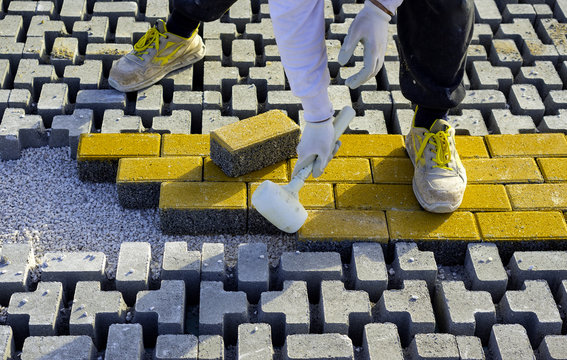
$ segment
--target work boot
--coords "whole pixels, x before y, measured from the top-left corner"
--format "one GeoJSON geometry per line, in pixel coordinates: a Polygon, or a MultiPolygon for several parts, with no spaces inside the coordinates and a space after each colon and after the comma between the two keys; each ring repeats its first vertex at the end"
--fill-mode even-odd
{"type": "Polygon", "coordinates": [[[447,213],[455,211],[461,204],[467,181],[466,173],[455,147],[455,131],[444,119],[437,119],[429,129],[413,126],[405,139],[406,150],[414,165],[413,190],[418,201],[425,210],[437,213],[447,213]]]}
{"type": "Polygon", "coordinates": [[[153,28],[149,29],[146,33],[134,46],[133,51],[119,59],[111,69],[108,82],[114,88],[123,92],[130,92],[145,88],[161,80],[164,76],[173,71],[195,63],[205,56],[205,47],[196,29],[189,38],[184,38],[168,32],[164,20],[158,20],[153,28]]]}

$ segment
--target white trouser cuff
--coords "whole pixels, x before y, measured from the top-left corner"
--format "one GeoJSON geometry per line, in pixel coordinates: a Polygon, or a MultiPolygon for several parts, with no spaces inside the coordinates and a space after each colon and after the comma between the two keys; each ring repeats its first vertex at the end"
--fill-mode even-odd
{"type": "Polygon", "coordinates": [[[329,98],[328,91],[328,87],[325,87],[320,93],[315,96],[307,97],[301,97],[301,101],[303,106],[304,112],[304,117],[305,121],[312,122],[319,122],[325,120],[329,118],[334,115],[333,107],[329,98]]]}

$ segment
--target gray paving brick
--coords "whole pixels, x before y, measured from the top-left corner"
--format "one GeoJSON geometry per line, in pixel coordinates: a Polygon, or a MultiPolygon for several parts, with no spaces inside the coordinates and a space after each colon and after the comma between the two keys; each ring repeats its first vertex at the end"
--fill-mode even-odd
{"type": "Polygon", "coordinates": [[[337,252],[284,252],[281,256],[279,270],[279,283],[286,280],[303,280],[307,283],[309,298],[311,302],[315,303],[319,302],[320,286],[322,280],[342,280],[342,266],[340,256],[337,252]]]}
{"type": "Polygon", "coordinates": [[[259,97],[259,101],[264,102],[268,91],[285,90],[285,78],[283,66],[280,61],[267,61],[264,67],[251,67],[249,70],[248,82],[255,85],[257,89],[259,97]]]}
{"type": "Polygon", "coordinates": [[[538,89],[534,85],[528,84],[516,84],[511,87],[509,98],[509,102],[512,112],[516,114],[530,116],[536,124],[539,124],[545,112],[545,107],[543,102],[538,93],[538,89]]]}
{"type": "Polygon", "coordinates": [[[161,280],[183,280],[185,283],[187,301],[195,304],[198,299],[199,286],[201,270],[201,255],[199,251],[187,251],[187,242],[165,242],[164,247],[161,275],[161,280]]]}
{"type": "Polygon", "coordinates": [[[235,85],[232,87],[231,106],[231,114],[241,119],[249,118],[258,114],[258,108],[259,106],[257,98],[257,92],[256,88],[254,84],[248,85],[235,85]]]}
{"type": "Polygon", "coordinates": [[[369,299],[373,302],[377,302],[383,293],[387,289],[388,283],[388,274],[382,248],[380,244],[364,243],[356,243],[352,245],[351,267],[354,289],[366,291],[369,295],[369,299]]]}
{"type": "Polygon", "coordinates": [[[493,328],[490,336],[489,347],[490,352],[493,358],[499,360],[534,360],[534,355],[533,350],[530,344],[526,330],[520,324],[502,325],[497,324],[493,328]]]}
{"type": "Polygon", "coordinates": [[[397,325],[402,343],[404,347],[408,346],[412,338],[419,333],[434,333],[436,324],[435,318],[429,293],[426,282],[422,280],[405,280],[401,290],[389,290],[385,291],[379,301],[373,309],[375,318],[380,322],[390,322],[397,325]]]}
{"type": "Polygon", "coordinates": [[[524,45],[522,50],[522,54],[524,61],[524,65],[534,65],[536,61],[551,61],[554,65],[558,63],[560,59],[559,54],[555,45],[548,45],[543,43],[538,39],[530,39],[524,41],[524,45]]]}
{"type": "Polygon", "coordinates": [[[72,31],[73,25],[75,22],[80,21],[84,19],[87,12],[87,0],[63,0],[62,5],[60,12],[60,18],[64,23],[68,31],[72,31]]]}
{"type": "Polygon", "coordinates": [[[299,98],[292,94],[291,90],[284,90],[280,91],[269,91],[267,95],[266,106],[266,110],[278,109],[286,111],[288,116],[294,120],[298,119],[298,113],[301,108],[301,102],[299,98]]]}
{"type": "Polygon", "coordinates": [[[542,280],[526,280],[520,291],[514,291],[508,290],[502,299],[499,304],[504,323],[517,323],[523,325],[526,329],[531,343],[534,348],[538,346],[545,335],[561,335],[562,321],[552,294],[547,283],[542,280]]]}
{"type": "Polygon", "coordinates": [[[507,109],[493,109],[487,123],[490,133],[495,134],[510,134],[533,133],[537,132],[535,124],[531,117],[526,115],[513,115],[511,111],[507,109]]]}
{"type": "Polygon", "coordinates": [[[238,257],[237,268],[238,290],[246,292],[249,303],[258,303],[262,292],[268,291],[270,282],[270,274],[269,270],[267,246],[263,243],[247,243],[238,245],[238,257]]]}
{"type": "Polygon", "coordinates": [[[141,324],[144,330],[144,344],[151,344],[158,335],[173,334],[183,334],[185,326],[185,311],[186,307],[185,294],[185,285],[183,281],[177,280],[162,280],[161,285],[159,290],[139,291],[136,297],[134,312],[133,322],[141,324]]]}
{"type": "Polygon", "coordinates": [[[541,360],[552,360],[567,359],[567,336],[551,335],[547,335],[541,343],[538,349],[541,360]]]}
{"type": "Polygon", "coordinates": [[[344,38],[348,32],[348,30],[354,19],[352,18],[346,18],[344,22],[345,23],[335,23],[331,24],[328,31],[327,32],[327,39],[335,39],[341,41],[341,43],[343,42],[344,38]]]}
{"type": "Polygon", "coordinates": [[[344,22],[346,17],[347,18],[353,18],[362,10],[363,6],[362,4],[348,3],[342,2],[338,16],[339,23],[340,22],[344,22]]]}
{"type": "Polygon", "coordinates": [[[516,77],[515,82],[521,84],[530,84],[535,85],[541,97],[545,98],[551,90],[562,90],[563,86],[563,83],[552,63],[548,61],[536,61],[534,66],[530,67],[522,67],[520,71],[516,77]]]}
{"type": "Polygon", "coordinates": [[[217,129],[223,126],[238,122],[240,118],[233,116],[222,116],[221,110],[203,110],[202,115],[202,127],[201,134],[208,134],[217,129]]]}
{"type": "Polygon", "coordinates": [[[19,89],[28,89],[36,99],[38,98],[42,87],[45,83],[55,82],[58,78],[52,65],[40,65],[38,60],[30,59],[21,59],[18,68],[14,81],[14,88],[19,89]]]}
{"type": "Polygon", "coordinates": [[[232,65],[238,68],[241,75],[247,76],[249,68],[255,66],[256,59],[255,46],[254,41],[250,39],[237,39],[232,42],[231,57],[232,65]]]}
{"type": "Polygon", "coordinates": [[[379,110],[365,110],[363,116],[357,116],[350,122],[348,127],[345,133],[350,134],[388,134],[386,121],[384,118],[383,112],[379,110]]]}
{"type": "Polygon", "coordinates": [[[23,109],[28,112],[30,112],[32,99],[30,91],[26,89],[14,89],[10,91],[8,102],[8,107],[13,108],[18,108],[23,109]]]}
{"type": "Polygon", "coordinates": [[[379,74],[380,81],[381,87],[389,91],[400,90],[399,73],[399,66],[400,66],[398,61],[385,61],[384,65],[379,74]]]}
{"type": "Polygon", "coordinates": [[[66,66],[64,71],[63,82],[69,85],[69,94],[71,101],[75,100],[79,90],[95,90],[100,88],[103,76],[103,72],[102,61],[98,60],[85,60],[82,65],[66,66]]]}
{"type": "Polygon", "coordinates": [[[240,324],[238,327],[237,359],[263,360],[272,360],[274,353],[271,337],[271,330],[269,324],[258,324],[240,324]]]}
{"type": "Polygon", "coordinates": [[[542,279],[547,281],[551,289],[555,294],[561,283],[562,279],[567,279],[567,252],[563,251],[532,251],[520,252],[516,251],[513,255],[508,264],[510,271],[510,280],[513,289],[520,289],[523,284],[526,280],[537,280],[542,279]]]}
{"type": "Polygon", "coordinates": [[[499,301],[504,294],[506,290],[508,282],[508,277],[500,257],[496,244],[490,243],[477,243],[473,244],[468,244],[464,267],[471,284],[471,290],[478,291],[485,291],[490,293],[494,302],[499,301]]]}
{"type": "Polygon", "coordinates": [[[440,331],[456,335],[461,335],[476,336],[480,338],[484,341],[488,341],[490,330],[497,321],[496,316],[496,310],[489,292],[483,291],[468,291],[465,287],[463,281],[442,281],[436,289],[435,299],[440,331]]]}
{"type": "Polygon", "coordinates": [[[11,298],[7,311],[7,325],[12,327],[15,342],[17,347],[20,348],[26,336],[53,336],[57,335],[57,330],[60,320],[60,309],[63,305],[63,293],[62,284],[58,282],[51,282],[43,281],[38,284],[37,289],[33,292],[14,293],[11,298]]]}
{"type": "Polygon", "coordinates": [[[79,39],[79,50],[81,53],[85,53],[87,44],[96,43],[102,43],[106,42],[110,35],[109,20],[107,16],[94,16],[88,21],[78,21],[73,24],[73,29],[72,36],[79,39]]]}
{"type": "Polygon", "coordinates": [[[495,90],[468,90],[461,104],[457,107],[458,109],[467,110],[471,109],[480,111],[485,119],[489,117],[492,109],[506,109],[506,98],[502,92],[495,90]]]}
{"type": "MultiPolygon", "coordinates": [[[[470,44],[467,50],[466,69],[469,74],[472,70],[472,65],[477,61],[488,61],[488,55],[485,46],[480,44],[470,44]]],[[[491,43],[493,41],[491,37],[491,43]]],[[[466,71],[465,74],[466,76],[466,71]]]]}
{"type": "Polygon", "coordinates": [[[486,359],[483,347],[480,339],[476,337],[470,336],[456,336],[457,345],[459,350],[460,360],[484,360],[486,359]]]}
{"type": "Polygon", "coordinates": [[[434,257],[434,253],[429,251],[420,251],[415,243],[405,242],[400,242],[395,244],[395,257],[392,266],[395,272],[393,280],[394,285],[400,287],[405,280],[424,280],[427,284],[429,290],[433,291],[437,274],[437,265],[434,257]]]}
{"type": "Polygon", "coordinates": [[[350,96],[350,91],[348,87],[344,85],[330,85],[328,91],[329,97],[333,106],[333,110],[338,111],[342,110],[346,106],[352,107],[352,104],[350,96]]]}
{"type": "Polygon", "coordinates": [[[206,47],[206,53],[204,58],[205,62],[210,61],[221,62],[224,64],[223,58],[224,58],[222,42],[220,39],[208,38],[209,39],[204,39],[204,43],[206,47]]]}
{"type": "Polygon", "coordinates": [[[46,358],[61,360],[92,360],[96,359],[96,349],[90,337],[86,336],[30,336],[25,341],[21,356],[21,360],[41,360],[46,358]]]}
{"type": "Polygon", "coordinates": [[[17,69],[19,62],[23,57],[24,43],[20,42],[11,41],[10,38],[1,38],[7,40],[0,42],[0,59],[7,59],[10,64],[10,68],[13,69],[13,73],[17,69]]]}
{"type": "Polygon", "coordinates": [[[203,90],[220,91],[225,99],[230,98],[231,92],[231,87],[239,82],[240,78],[238,68],[234,67],[223,67],[220,62],[212,61],[206,61],[204,64],[204,69],[203,90]]]}
{"type": "Polygon", "coordinates": [[[156,345],[154,355],[155,360],[183,360],[187,359],[193,360],[197,360],[198,356],[198,339],[196,336],[187,334],[180,334],[176,335],[161,335],[157,337],[156,345]]]}
{"type": "Polygon", "coordinates": [[[161,85],[154,85],[145,89],[138,91],[136,103],[135,114],[142,118],[143,127],[150,128],[152,125],[153,117],[158,116],[162,114],[164,104],[163,93],[163,89],[161,85]]]}
{"type": "Polygon", "coordinates": [[[225,282],[226,278],[225,261],[224,248],[224,244],[218,243],[205,243],[202,245],[201,256],[201,281],[218,281],[225,282]]]}
{"type": "Polygon", "coordinates": [[[144,129],[141,117],[137,116],[128,116],[124,115],[124,110],[110,109],[109,110],[105,110],[101,127],[101,133],[139,133],[144,129]]]}
{"type": "Polygon", "coordinates": [[[50,128],[52,124],[54,115],[65,115],[66,112],[69,106],[68,99],[68,84],[53,83],[49,83],[42,86],[40,97],[37,106],[38,113],[42,118],[46,128],[50,128]]]}
{"type": "Polygon", "coordinates": [[[513,83],[513,79],[512,71],[507,66],[492,66],[490,62],[486,61],[474,61],[472,67],[471,84],[474,89],[490,89],[499,90],[505,93],[507,93],[510,87],[513,83]]]}
{"type": "Polygon", "coordinates": [[[46,48],[48,52],[52,49],[54,41],[57,37],[62,36],[68,35],[65,26],[63,22],[58,20],[51,20],[48,15],[36,15],[32,17],[27,33],[28,41],[30,37],[39,37],[44,39],[46,48]]]}
{"type": "Polygon", "coordinates": [[[144,16],[145,21],[153,25],[158,19],[162,19],[167,20],[170,13],[169,4],[169,0],[146,0],[146,7],[145,11],[144,16]]]}
{"type": "Polygon", "coordinates": [[[523,63],[522,55],[517,47],[515,42],[511,39],[492,39],[492,45],[490,51],[490,59],[493,65],[497,67],[508,67],[515,76],[519,70],[523,63]]]}
{"type": "Polygon", "coordinates": [[[392,125],[392,129],[394,134],[401,134],[405,135],[408,134],[412,124],[413,123],[414,111],[410,109],[396,109],[393,114],[392,125]]]}
{"type": "MultiPolygon", "coordinates": [[[[204,110],[221,110],[223,107],[223,102],[222,95],[220,92],[216,91],[204,91],[203,94],[203,105],[202,105],[204,110]]],[[[283,67],[282,70],[283,72],[283,67]]]]}
{"type": "Polygon", "coordinates": [[[264,57],[265,61],[276,61],[280,62],[281,60],[277,46],[278,45],[267,45],[264,49],[264,57]]]}
{"type": "Polygon", "coordinates": [[[150,263],[151,259],[151,247],[149,243],[145,242],[121,242],[116,273],[116,289],[121,292],[127,304],[132,305],[137,298],[137,292],[148,289],[150,263]]]}
{"type": "Polygon", "coordinates": [[[202,24],[203,28],[203,39],[206,41],[210,39],[220,39],[222,43],[222,49],[224,53],[229,54],[231,49],[231,42],[238,36],[236,25],[231,23],[224,23],[219,20],[208,22],[202,24]]]}
{"type": "MultiPolygon", "coordinates": [[[[357,73],[361,70],[363,66],[363,62],[355,62],[354,66],[350,67],[341,67],[338,72],[337,79],[337,84],[341,85],[345,85],[345,80],[357,73]]],[[[372,78],[363,84],[362,84],[357,88],[352,90],[356,95],[357,99],[360,96],[361,92],[375,92],[378,87],[377,82],[375,77],[372,78]]]]}
{"type": "Polygon", "coordinates": [[[71,299],[78,281],[94,281],[101,282],[105,280],[106,255],[101,252],[46,252],[43,258],[42,271],[42,281],[57,281],[62,283],[66,296],[71,299]]]}
{"type": "Polygon", "coordinates": [[[563,133],[567,133],[567,110],[561,108],[558,115],[554,115],[544,116],[543,119],[538,126],[538,130],[541,132],[548,133],[556,132],[563,133]]]}
{"type": "Polygon", "coordinates": [[[272,24],[271,19],[264,18],[258,23],[250,23],[246,24],[245,31],[245,38],[254,40],[257,49],[262,49],[268,45],[275,45],[276,43],[272,24]]]}
{"type": "Polygon", "coordinates": [[[533,24],[536,18],[536,13],[534,8],[532,4],[506,4],[504,10],[502,14],[502,20],[507,23],[512,22],[514,18],[525,18],[529,20],[533,24]]]}
{"type": "Polygon", "coordinates": [[[30,59],[41,60],[47,56],[48,52],[45,41],[43,37],[28,37],[24,45],[22,53],[22,59],[30,59]]]}
{"type": "Polygon", "coordinates": [[[0,325],[0,359],[5,360],[11,359],[14,355],[15,346],[14,343],[12,330],[10,326],[0,325]]]}
{"type": "Polygon", "coordinates": [[[363,358],[371,360],[403,360],[404,357],[396,325],[389,323],[374,323],[365,325],[363,336],[363,358]]]}
{"type": "Polygon", "coordinates": [[[193,90],[194,68],[191,66],[185,67],[170,73],[165,76],[158,84],[163,85],[164,99],[171,99],[174,91],[189,91],[193,90]]]}
{"type": "Polygon", "coordinates": [[[218,335],[200,335],[199,338],[199,342],[198,347],[199,353],[198,355],[200,360],[224,360],[224,342],[222,337],[218,335]]]}
{"type": "Polygon", "coordinates": [[[302,281],[285,281],[283,287],[283,291],[277,291],[263,292],[259,303],[258,312],[258,321],[270,324],[272,332],[272,338],[274,345],[279,346],[284,343],[286,336],[294,334],[305,334],[309,333],[310,325],[310,313],[306,282],[302,281]]]}
{"type": "Polygon", "coordinates": [[[4,160],[9,160],[18,159],[20,156],[21,149],[31,147],[39,147],[46,146],[48,141],[48,136],[41,117],[36,115],[26,115],[24,109],[9,108],[5,110],[0,127],[0,158],[4,160]]]}
{"type": "Polygon", "coordinates": [[[489,25],[487,24],[475,23],[473,30],[473,36],[471,40],[471,45],[481,45],[485,47],[489,49],[491,41],[493,37],[493,32],[489,25]]]}
{"type": "Polygon", "coordinates": [[[150,22],[142,22],[136,21],[136,19],[132,17],[118,17],[115,35],[115,42],[122,44],[134,44],[149,30],[150,26],[150,22]]]}
{"type": "Polygon", "coordinates": [[[510,39],[514,40],[518,49],[521,49],[523,45],[523,41],[529,39],[538,39],[536,32],[530,20],[527,19],[515,18],[512,23],[503,23],[499,25],[498,31],[495,32],[495,38],[502,39],[510,39]]]}
{"type": "Polygon", "coordinates": [[[252,22],[252,17],[253,15],[251,1],[241,0],[234,3],[230,8],[228,12],[228,18],[229,22],[235,24],[239,33],[244,33],[246,24],[252,22]]]}
{"type": "Polygon", "coordinates": [[[559,61],[563,61],[566,60],[567,54],[567,45],[564,40],[567,33],[567,25],[563,23],[559,24],[557,19],[550,19],[541,19],[536,22],[537,30],[543,42],[549,44],[553,44],[555,47],[559,55],[559,61]]]}
{"type": "MultiPolygon", "coordinates": [[[[555,15],[551,8],[550,5],[546,4],[533,4],[534,9],[536,13],[536,20],[547,18],[551,18],[555,15]]],[[[554,8],[559,8],[559,5],[555,5],[554,8]]],[[[561,0],[557,1],[561,3],[561,0]]]]}
{"type": "Polygon", "coordinates": [[[119,2],[95,2],[93,10],[93,16],[105,16],[109,18],[111,32],[115,32],[117,21],[119,17],[131,17],[138,18],[138,7],[135,2],[127,1],[121,1],[119,2]]]}
{"type": "Polygon", "coordinates": [[[25,31],[23,23],[23,18],[21,15],[17,15],[7,14],[4,18],[0,20],[0,35],[4,40],[9,40],[5,38],[11,38],[15,41],[22,41],[25,34],[25,31]]]}
{"type": "Polygon", "coordinates": [[[70,146],[70,155],[72,159],[76,159],[77,150],[80,134],[90,132],[93,124],[93,112],[89,109],[76,109],[72,115],[59,115],[54,117],[51,126],[51,132],[49,138],[49,147],[57,147],[70,146]]]}
{"type": "Polygon", "coordinates": [[[78,39],[71,37],[59,37],[54,40],[54,42],[52,50],[50,54],[50,60],[51,64],[55,67],[55,70],[58,76],[63,76],[65,71],[65,67],[67,66],[76,64],[79,55],[78,46],[78,39]]]}
{"type": "Polygon", "coordinates": [[[358,101],[354,105],[355,109],[359,110],[378,110],[382,111],[386,120],[390,121],[392,113],[392,97],[390,92],[386,91],[361,91],[358,101]]]}
{"type": "Polygon", "coordinates": [[[488,130],[484,121],[482,113],[479,110],[472,109],[468,110],[462,110],[462,115],[449,115],[448,120],[449,124],[455,129],[457,135],[483,136],[488,134],[488,130]]]}
{"type": "Polygon", "coordinates": [[[175,91],[173,94],[173,98],[170,106],[171,110],[187,110],[191,111],[191,118],[192,122],[199,124],[203,121],[203,92],[197,91],[175,91]]]}
{"type": "Polygon", "coordinates": [[[545,115],[559,114],[560,109],[567,109],[567,90],[551,90],[544,100],[545,110],[545,115]]]}
{"type": "Polygon", "coordinates": [[[459,350],[455,336],[450,334],[434,333],[427,334],[416,334],[409,347],[408,351],[412,360],[440,359],[453,360],[460,360],[459,350]]]}
{"type": "Polygon", "coordinates": [[[199,334],[206,335],[222,335],[226,343],[235,344],[237,339],[238,325],[249,322],[248,308],[248,304],[245,293],[240,291],[236,292],[231,292],[223,291],[223,282],[206,281],[202,281],[200,292],[199,323],[199,334]]]}
{"type": "Polygon", "coordinates": [[[5,305],[9,303],[12,294],[18,292],[28,292],[30,269],[36,266],[33,249],[30,244],[11,244],[5,243],[0,250],[0,304],[5,305]]]}
{"type": "Polygon", "coordinates": [[[323,333],[338,333],[347,335],[356,343],[362,343],[362,339],[364,326],[372,321],[371,306],[369,298],[367,293],[363,291],[351,291],[345,290],[344,285],[341,281],[322,281],[321,286],[321,294],[319,306],[320,316],[323,326],[323,333]]]}
{"type": "Polygon", "coordinates": [[[475,0],[475,15],[476,21],[480,23],[484,23],[490,25],[492,30],[496,31],[499,25],[502,21],[502,17],[498,8],[496,4],[495,0],[475,0]]]}
{"type": "Polygon", "coordinates": [[[143,329],[140,324],[113,324],[109,326],[108,335],[108,341],[106,345],[105,358],[107,360],[120,360],[125,359],[140,360],[144,359],[143,329]]]}
{"type": "Polygon", "coordinates": [[[103,348],[107,338],[110,325],[116,323],[124,323],[126,316],[126,305],[123,300],[121,293],[117,291],[101,291],[101,286],[99,282],[93,281],[81,281],[77,283],[69,321],[69,331],[71,335],[86,335],[92,338],[95,345],[99,348],[103,348]]]}
{"type": "Polygon", "coordinates": [[[354,360],[354,355],[352,341],[346,335],[336,334],[299,334],[297,335],[291,335],[287,336],[282,352],[284,360],[313,360],[317,359],[340,360],[354,360]]]}
{"type": "Polygon", "coordinates": [[[96,128],[100,128],[102,124],[103,116],[106,109],[124,109],[126,106],[126,94],[115,90],[80,90],[77,94],[76,98],[75,109],[79,109],[84,108],[93,110],[95,125],[96,128]]]}
{"type": "Polygon", "coordinates": [[[8,5],[8,13],[12,15],[22,15],[24,22],[24,27],[27,28],[30,26],[33,16],[38,15],[44,15],[48,18],[54,14],[54,6],[53,2],[45,1],[11,1],[8,5]]]}
{"type": "Polygon", "coordinates": [[[86,45],[85,58],[87,60],[98,60],[102,61],[104,74],[108,74],[112,66],[113,62],[132,51],[133,48],[131,44],[123,44],[101,43],[90,43],[86,45]]]}

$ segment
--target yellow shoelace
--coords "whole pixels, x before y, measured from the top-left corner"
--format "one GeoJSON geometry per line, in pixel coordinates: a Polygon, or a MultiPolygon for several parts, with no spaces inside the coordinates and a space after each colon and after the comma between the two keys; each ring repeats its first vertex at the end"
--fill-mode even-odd
{"type": "Polygon", "coordinates": [[[162,34],[155,28],[150,28],[146,33],[134,46],[135,55],[142,60],[144,60],[141,55],[149,54],[148,53],[147,49],[155,47],[159,53],[159,40],[160,36],[162,37],[166,37],[166,35],[162,34]]]}
{"type": "Polygon", "coordinates": [[[431,151],[435,152],[436,156],[432,159],[437,165],[432,166],[434,167],[452,171],[453,169],[447,166],[451,159],[451,154],[449,142],[448,137],[448,133],[445,131],[440,131],[436,133],[426,132],[423,140],[421,143],[420,148],[416,156],[416,162],[423,158],[425,161],[425,158],[423,154],[428,143],[434,146],[434,150],[432,149],[431,151]]]}

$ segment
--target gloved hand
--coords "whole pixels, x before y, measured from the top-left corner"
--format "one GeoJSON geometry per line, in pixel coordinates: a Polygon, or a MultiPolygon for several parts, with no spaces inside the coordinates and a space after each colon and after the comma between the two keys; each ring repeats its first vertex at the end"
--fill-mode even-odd
{"type": "Polygon", "coordinates": [[[385,54],[387,48],[388,32],[388,24],[391,18],[388,14],[379,8],[368,0],[366,0],[363,8],[357,15],[349,28],[338,56],[338,62],[343,67],[349,60],[353,54],[358,43],[360,42],[364,45],[363,62],[363,68],[357,73],[348,78],[344,83],[352,89],[356,88],[376,75],[383,65],[385,54]]]}
{"type": "Polygon", "coordinates": [[[292,178],[301,170],[310,164],[314,161],[312,176],[315,178],[321,176],[328,163],[334,155],[336,146],[335,141],[335,137],[333,123],[333,117],[324,121],[315,123],[307,122],[303,131],[300,142],[297,148],[298,160],[293,170],[292,178]]]}

